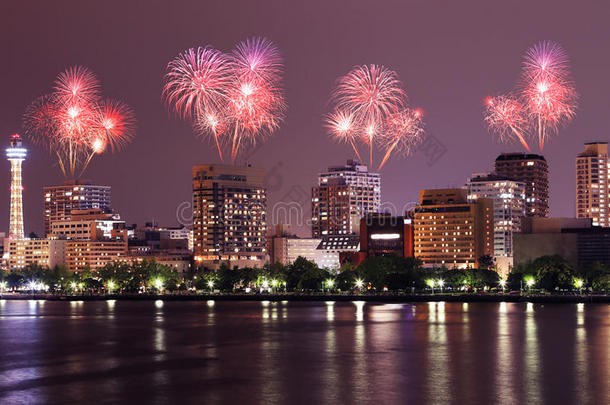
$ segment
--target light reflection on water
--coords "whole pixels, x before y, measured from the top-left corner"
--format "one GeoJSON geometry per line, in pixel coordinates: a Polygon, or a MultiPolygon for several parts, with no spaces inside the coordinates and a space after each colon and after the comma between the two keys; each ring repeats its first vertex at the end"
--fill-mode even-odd
{"type": "Polygon", "coordinates": [[[229,402],[260,403],[350,403],[374,400],[380,403],[495,403],[610,403],[608,342],[610,338],[610,307],[601,304],[551,305],[508,303],[454,303],[378,304],[359,302],[162,302],[103,301],[99,302],[14,301],[2,300],[0,306],[0,397],[1,403],[98,402],[101,397],[110,402],[166,403],[181,400],[210,403],[229,402]]]}

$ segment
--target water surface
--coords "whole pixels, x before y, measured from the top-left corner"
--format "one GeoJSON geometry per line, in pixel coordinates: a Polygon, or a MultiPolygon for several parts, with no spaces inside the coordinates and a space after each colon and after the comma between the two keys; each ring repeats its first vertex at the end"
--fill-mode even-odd
{"type": "Polygon", "coordinates": [[[610,306],[602,304],[446,303],[388,304],[356,302],[161,302],[105,301],[95,302],[17,301],[0,300],[0,403],[206,403],[306,403],[407,403],[610,404],[610,306]]]}

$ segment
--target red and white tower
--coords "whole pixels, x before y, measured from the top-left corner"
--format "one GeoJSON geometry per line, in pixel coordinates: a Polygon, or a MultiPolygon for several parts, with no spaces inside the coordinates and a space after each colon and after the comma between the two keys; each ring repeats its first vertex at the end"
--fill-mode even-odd
{"type": "Polygon", "coordinates": [[[23,188],[22,183],[22,163],[25,159],[28,151],[23,147],[20,135],[15,134],[10,136],[10,145],[6,150],[6,155],[11,164],[10,208],[10,216],[9,237],[15,239],[24,239],[24,234],[22,192],[23,188]]]}

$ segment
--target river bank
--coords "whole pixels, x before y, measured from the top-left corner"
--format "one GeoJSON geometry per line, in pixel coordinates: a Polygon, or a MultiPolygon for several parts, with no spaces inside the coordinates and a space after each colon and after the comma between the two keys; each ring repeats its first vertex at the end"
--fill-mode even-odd
{"type": "Polygon", "coordinates": [[[293,293],[281,294],[224,294],[220,293],[200,294],[159,294],[81,295],[29,294],[8,293],[0,295],[0,300],[38,300],[61,301],[89,301],[112,300],[140,301],[151,300],[178,301],[206,301],[210,300],[227,301],[336,301],[340,302],[351,301],[382,302],[521,302],[546,303],[610,303],[610,295],[585,295],[499,294],[367,294],[297,294],[293,293]]]}

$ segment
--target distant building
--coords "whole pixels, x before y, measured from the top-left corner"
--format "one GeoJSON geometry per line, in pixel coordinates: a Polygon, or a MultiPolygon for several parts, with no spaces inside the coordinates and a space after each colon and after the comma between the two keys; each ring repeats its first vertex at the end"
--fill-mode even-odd
{"type": "Polygon", "coordinates": [[[226,262],[231,266],[247,267],[245,266],[259,267],[265,264],[268,259],[266,248],[266,170],[247,166],[209,165],[198,165],[193,167],[193,210],[194,252],[196,265],[214,268],[219,267],[221,263],[226,262]]]}
{"type": "Polygon", "coordinates": [[[136,255],[138,254],[129,254],[121,260],[131,263],[135,262],[152,261],[158,264],[171,267],[180,274],[188,273],[192,269],[193,259],[192,254],[181,252],[154,252],[152,253],[136,255]]]}
{"type": "Polygon", "coordinates": [[[356,265],[361,263],[368,258],[382,256],[414,257],[414,232],[412,219],[404,216],[392,216],[389,214],[380,214],[375,213],[368,214],[360,221],[359,250],[356,252],[345,252],[340,254],[341,263],[350,262],[356,265]]]}
{"type": "Polygon", "coordinates": [[[76,240],[96,240],[106,238],[112,238],[113,232],[119,229],[125,229],[125,222],[121,220],[118,214],[105,212],[99,209],[89,209],[87,210],[72,210],[68,219],[52,221],[50,228],[50,233],[53,237],[76,240]]]}
{"type": "Polygon", "coordinates": [[[493,200],[494,216],[494,257],[512,257],[513,253],[512,244],[512,236],[514,232],[519,232],[522,217],[525,216],[525,185],[521,182],[510,180],[505,177],[492,174],[474,174],[468,181],[466,185],[469,201],[475,201],[480,198],[485,198],[493,200]]]}
{"type": "Polygon", "coordinates": [[[64,264],[65,249],[67,241],[54,239],[16,239],[6,238],[4,241],[5,245],[4,252],[7,256],[9,270],[17,270],[33,264],[51,268],[64,264]]]}
{"type": "Polygon", "coordinates": [[[548,165],[544,157],[540,155],[520,153],[507,153],[499,155],[495,162],[495,173],[500,176],[516,181],[524,183],[525,187],[525,206],[526,216],[531,217],[546,217],[549,213],[549,196],[548,165]]]}
{"type": "Polygon", "coordinates": [[[350,159],[345,166],[331,167],[325,172],[320,174],[318,180],[318,185],[312,188],[312,238],[318,238],[331,235],[346,235],[358,233],[360,220],[365,214],[379,211],[381,196],[381,176],[377,173],[369,172],[366,166],[350,159]]]}
{"type": "Polygon", "coordinates": [[[466,189],[436,189],[436,190],[420,190],[420,202],[414,211],[414,244],[415,256],[421,259],[425,267],[431,267],[466,268],[479,266],[479,258],[486,255],[493,256],[494,251],[493,240],[494,229],[493,216],[493,200],[484,198],[480,198],[472,202],[468,202],[466,189]]]}
{"type": "Polygon", "coordinates": [[[45,186],[43,195],[44,203],[44,231],[47,236],[51,231],[51,222],[70,219],[70,215],[73,210],[83,210],[94,209],[109,210],[111,205],[111,186],[92,185],[90,181],[76,180],[69,180],[62,185],[54,186],[45,186]]]}
{"type": "Polygon", "coordinates": [[[317,263],[320,268],[324,268],[332,270],[339,270],[341,265],[340,256],[347,253],[351,254],[357,252],[359,249],[359,236],[354,234],[349,235],[334,235],[322,237],[321,241],[317,248],[318,254],[318,259],[317,263]]]}
{"type": "Polygon", "coordinates": [[[579,154],[576,159],[576,214],[577,218],[591,218],[594,226],[610,227],[610,162],[608,159],[608,142],[596,142],[585,144],[585,151],[579,154]]]}
{"type": "Polygon", "coordinates": [[[521,233],[514,233],[514,265],[526,264],[542,256],[553,255],[559,255],[563,257],[575,266],[587,267],[595,263],[610,264],[610,228],[593,226],[591,218],[524,218],[521,233]]]}
{"type": "Polygon", "coordinates": [[[82,271],[88,269],[92,271],[99,270],[108,264],[117,261],[121,261],[127,254],[127,239],[118,239],[112,240],[104,239],[102,240],[70,240],[66,241],[65,252],[65,263],[69,270],[74,271],[82,271]]]}

